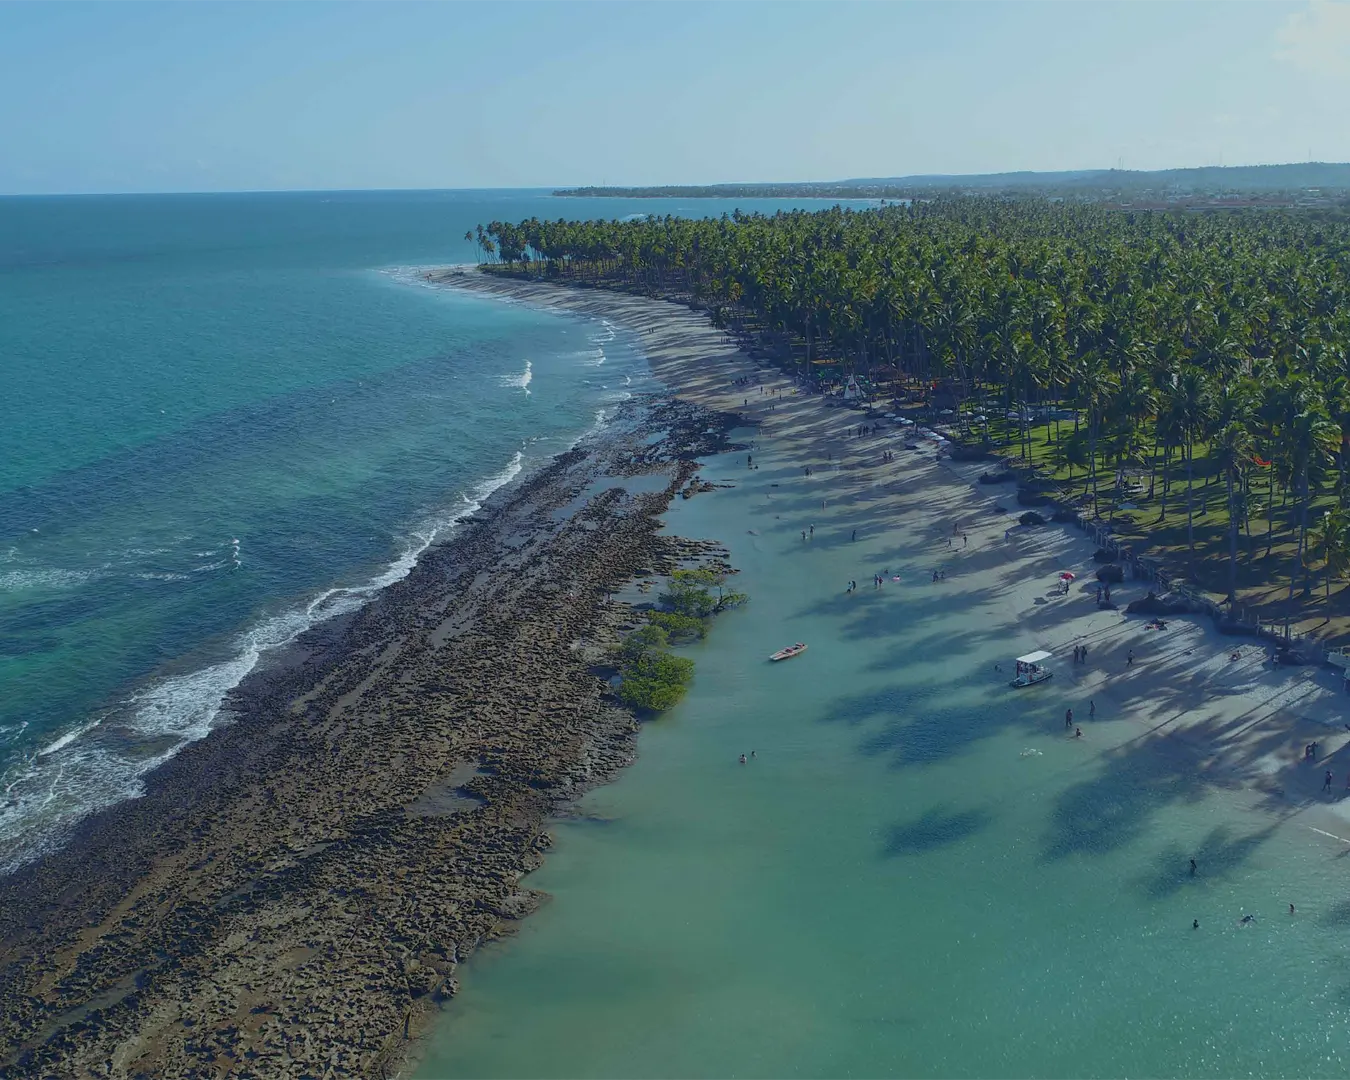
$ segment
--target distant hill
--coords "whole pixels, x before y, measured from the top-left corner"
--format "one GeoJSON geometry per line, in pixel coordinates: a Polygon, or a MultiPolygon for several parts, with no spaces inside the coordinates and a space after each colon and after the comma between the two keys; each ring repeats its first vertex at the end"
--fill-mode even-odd
{"type": "Polygon", "coordinates": [[[1111,169],[1051,172],[1016,172],[970,175],[922,175],[887,178],[854,179],[830,182],[717,184],[701,186],[587,187],[554,191],[554,195],[575,197],[792,198],[901,198],[939,191],[965,191],[1077,195],[1084,197],[1108,197],[1121,194],[1192,195],[1251,194],[1320,190],[1323,194],[1350,192],[1350,164],[1310,162],[1278,165],[1207,167],[1145,171],[1111,169]]]}

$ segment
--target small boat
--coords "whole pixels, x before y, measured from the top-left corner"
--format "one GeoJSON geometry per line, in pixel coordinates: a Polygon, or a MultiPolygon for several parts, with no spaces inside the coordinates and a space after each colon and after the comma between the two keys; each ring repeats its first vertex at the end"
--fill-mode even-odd
{"type": "Polygon", "coordinates": [[[1024,688],[1050,679],[1053,673],[1045,669],[1042,662],[1051,657],[1051,653],[1044,651],[1036,651],[1016,659],[1016,678],[1008,684],[1013,688],[1024,688]]]}
{"type": "Polygon", "coordinates": [[[776,652],[769,657],[771,661],[776,662],[788,659],[796,656],[803,652],[807,649],[807,644],[799,642],[776,652]]]}

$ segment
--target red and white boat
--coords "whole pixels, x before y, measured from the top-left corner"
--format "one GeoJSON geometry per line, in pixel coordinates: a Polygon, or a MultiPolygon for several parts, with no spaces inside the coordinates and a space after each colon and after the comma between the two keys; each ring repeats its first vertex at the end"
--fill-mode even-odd
{"type": "Polygon", "coordinates": [[[799,642],[776,652],[769,657],[770,660],[776,662],[788,659],[796,656],[803,652],[807,649],[807,644],[799,642]]]}

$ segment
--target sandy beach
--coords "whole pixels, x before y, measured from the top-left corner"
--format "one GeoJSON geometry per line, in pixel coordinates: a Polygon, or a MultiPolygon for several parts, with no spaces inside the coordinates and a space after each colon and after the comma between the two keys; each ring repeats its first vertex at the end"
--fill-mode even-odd
{"type": "MultiPolygon", "coordinates": [[[[1323,669],[1270,667],[1262,648],[1182,616],[1155,631],[1123,609],[1142,589],[1128,582],[1112,590],[1118,611],[1096,607],[1091,542],[1061,525],[1016,529],[1012,490],[977,483],[985,464],[939,461],[886,431],[859,435],[862,414],[804,393],[689,309],[644,298],[496,279],[449,269],[435,281],[612,321],[638,334],[655,373],[683,404],[656,405],[642,422],[568,454],[523,485],[501,493],[452,541],[426,552],[414,573],[345,623],[311,634],[286,662],[247,681],[236,697],[237,720],[186,750],[153,777],[148,796],[93,818],[72,847],[0,883],[5,1065],[35,1075],[273,1076],[393,1074],[457,984],[456,968],[480,943],[504,935],[541,900],[524,880],[550,846],[549,823],[582,792],[612,777],[636,752],[635,721],[609,705],[592,663],[633,617],[609,592],[672,568],[680,558],[723,557],[719,536],[686,543],[658,533],[661,515],[703,457],[719,453],[736,415],[758,431],[735,461],[773,454],[773,479],[761,496],[775,541],[842,557],[856,542],[888,570],[880,583],[855,569],[858,634],[881,633],[898,618],[910,632],[950,609],[972,616],[968,629],[929,643],[1002,684],[1019,649],[1049,649],[1055,680],[1028,692],[1017,721],[1027,740],[1063,739],[1066,707],[1084,730],[1085,752],[1101,759],[1104,791],[1180,781],[1222,788],[1273,822],[1305,824],[1309,842],[1342,851],[1350,832],[1339,802],[1350,769],[1339,682],[1323,669]],[[612,478],[663,470],[671,477],[663,492],[630,492],[612,478]],[[915,592],[904,612],[881,607],[893,568],[915,592]],[[1336,799],[1321,794],[1324,768],[1334,771],[1336,799]],[[1063,569],[1079,575],[1067,595],[1056,586],[1063,569]],[[1304,746],[1319,742],[1317,765],[1304,761],[1304,746]],[[1075,645],[1089,647],[1085,664],[1070,659],[1075,645]]],[[[1105,798],[1085,810],[1083,828],[1118,829],[1118,802],[1105,798]]],[[[924,673],[939,699],[954,678],[939,662],[924,673]]],[[[1201,856],[1217,864],[1234,855],[1216,849],[1201,856]]],[[[750,498],[724,489],[708,500],[750,498]]]]}
{"type": "Polygon", "coordinates": [[[1222,637],[1202,615],[1168,618],[1165,631],[1148,629],[1149,617],[1125,615],[1126,605],[1146,594],[1146,585],[1128,580],[1111,588],[1117,610],[1097,609],[1092,541],[1074,529],[1054,523],[1034,529],[1017,526],[1013,485],[981,485],[978,479],[990,462],[934,461],[933,451],[906,452],[896,430],[883,422],[880,433],[858,438],[864,414],[819,397],[795,393],[793,381],[765,361],[753,361],[726,336],[709,343],[706,316],[675,304],[629,296],[473,275],[453,280],[462,287],[498,292],[535,304],[619,320],[641,332],[655,373],[681,398],[719,411],[742,413],[792,464],[829,475],[827,500],[860,508],[873,528],[884,529],[903,520],[934,535],[934,561],[951,562],[952,580],[973,593],[998,580],[997,614],[1007,627],[1033,628],[1042,647],[1054,652],[1058,682],[1052,693],[1097,701],[1098,717],[1138,724],[1140,740],[1156,736],[1158,745],[1192,758],[1216,782],[1243,784],[1271,801],[1272,809],[1308,809],[1312,818],[1350,822],[1350,808],[1319,798],[1326,767],[1334,770],[1338,793],[1350,785],[1350,755],[1340,756],[1350,739],[1344,720],[1346,698],[1338,673],[1317,666],[1272,668],[1268,648],[1250,639],[1222,637]],[[701,332],[707,351],[698,365],[687,363],[687,336],[701,332]],[[1058,573],[1074,571],[1078,578],[1067,595],[1059,595],[1058,573]],[[970,543],[947,548],[948,529],[957,524],[970,543]],[[1304,759],[1304,747],[1317,740],[1320,770],[1304,759]],[[1087,645],[1089,661],[1080,666],[1071,661],[1074,645],[1087,645]],[[886,450],[898,456],[894,465],[881,464],[886,450]]]}

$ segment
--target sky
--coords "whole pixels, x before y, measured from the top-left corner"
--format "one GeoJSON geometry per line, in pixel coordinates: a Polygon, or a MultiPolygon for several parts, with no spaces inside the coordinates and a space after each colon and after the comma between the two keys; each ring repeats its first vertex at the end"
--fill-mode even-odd
{"type": "Polygon", "coordinates": [[[0,190],[2,194],[390,188],[532,187],[774,181],[1115,167],[1136,169],[1350,159],[1350,2],[1148,2],[740,3],[554,3],[0,3],[0,190]]]}

